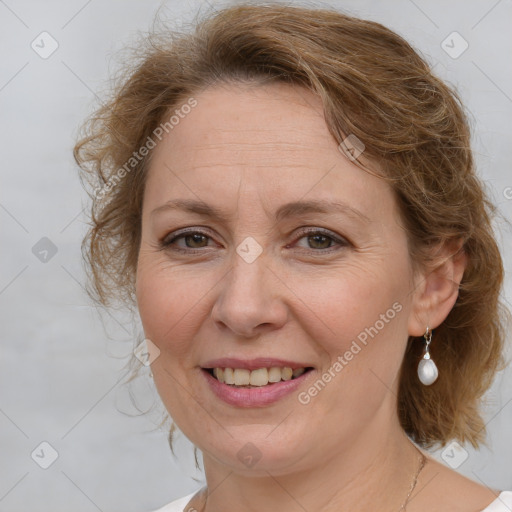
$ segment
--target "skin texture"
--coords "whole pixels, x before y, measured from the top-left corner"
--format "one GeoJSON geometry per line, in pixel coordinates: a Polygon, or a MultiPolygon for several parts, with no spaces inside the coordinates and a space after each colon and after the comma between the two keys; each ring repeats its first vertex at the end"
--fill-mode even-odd
{"type": "MultiPolygon", "coordinates": [[[[414,275],[392,189],[383,181],[359,169],[339,151],[325,124],[320,100],[307,90],[286,85],[237,84],[212,86],[196,95],[197,106],[154,148],[144,196],[141,243],[137,273],[137,300],[145,334],[161,351],[151,368],[159,394],[176,424],[202,452],[209,491],[205,512],[280,510],[338,511],[369,510],[400,510],[419,464],[419,453],[401,430],[396,413],[398,374],[409,334],[420,337],[428,324],[434,330],[453,308],[465,263],[464,257],[450,258],[442,247],[438,266],[414,275]],[[222,357],[273,357],[294,360],[315,367],[307,382],[313,382],[331,367],[364,329],[374,325],[397,302],[402,308],[307,406],[298,402],[296,392],[267,407],[241,409],[218,400],[206,384],[200,366],[210,359],[222,357]],[[285,202],[320,199],[343,202],[368,217],[367,221],[341,213],[307,213],[275,221],[274,212],[285,202]],[[173,199],[197,199],[221,209],[227,217],[224,221],[179,210],[152,211],[173,199]],[[235,248],[248,237],[255,239],[264,251],[251,264],[240,257],[235,248]],[[262,458],[250,469],[236,455],[250,441],[262,458]],[[183,228],[195,228],[207,236],[180,238],[164,249],[160,242],[183,228]],[[321,228],[333,239],[312,236],[321,228]],[[303,227],[314,233],[299,233],[303,227]]],[[[429,458],[407,510],[480,510],[494,499],[485,489],[429,458]],[[451,486],[443,498],[437,495],[442,486],[451,486]]]]}

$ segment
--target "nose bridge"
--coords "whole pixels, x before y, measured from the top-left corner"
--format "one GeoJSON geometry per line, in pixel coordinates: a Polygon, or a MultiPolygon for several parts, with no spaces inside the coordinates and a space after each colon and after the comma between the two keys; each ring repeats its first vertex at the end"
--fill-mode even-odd
{"type": "Polygon", "coordinates": [[[276,327],[282,325],[286,318],[285,305],[280,301],[275,283],[276,278],[269,266],[267,255],[264,254],[263,249],[255,240],[248,237],[241,242],[233,253],[230,263],[230,269],[222,283],[220,292],[216,300],[212,313],[214,320],[223,324],[238,334],[249,335],[254,334],[254,330],[263,324],[276,327]]]}
{"type": "Polygon", "coordinates": [[[267,259],[263,254],[263,247],[258,251],[254,242],[246,239],[238,245],[230,263],[231,269],[227,277],[224,290],[224,300],[229,302],[232,301],[231,307],[235,305],[240,312],[244,311],[248,314],[255,314],[271,293],[271,287],[263,286],[267,282],[266,273],[271,272],[267,267],[267,259]]]}

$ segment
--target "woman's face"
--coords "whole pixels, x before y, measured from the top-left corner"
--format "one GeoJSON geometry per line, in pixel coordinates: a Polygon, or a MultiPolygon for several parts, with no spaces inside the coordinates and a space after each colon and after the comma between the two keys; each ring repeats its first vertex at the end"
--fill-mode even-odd
{"type": "MultiPolygon", "coordinates": [[[[276,85],[215,86],[195,95],[197,105],[185,114],[153,151],[143,203],[142,236],[137,273],[137,301],[146,337],[161,351],[151,368],[160,396],[176,424],[205,456],[238,472],[263,470],[275,475],[312,467],[351,448],[365,433],[382,434],[397,428],[396,399],[399,369],[409,334],[422,334],[413,314],[413,278],[406,240],[390,185],[356,167],[338,148],[325,123],[320,100],[304,88],[276,85]],[[256,387],[240,388],[220,382],[203,368],[232,367],[237,383],[254,382],[256,387]],[[259,386],[268,380],[289,379],[289,370],[251,370],[271,368],[313,368],[296,378],[259,386]]],[[[229,369],[221,378],[230,379],[229,369]]]]}

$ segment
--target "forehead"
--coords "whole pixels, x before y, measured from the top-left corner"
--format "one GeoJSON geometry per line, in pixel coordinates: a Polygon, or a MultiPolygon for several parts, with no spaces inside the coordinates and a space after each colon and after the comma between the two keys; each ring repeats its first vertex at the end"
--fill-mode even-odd
{"type": "Polygon", "coordinates": [[[249,197],[252,192],[261,200],[270,196],[295,200],[307,195],[307,199],[321,198],[356,199],[362,210],[379,196],[382,205],[390,192],[386,183],[363,171],[347,159],[340,151],[326,124],[320,98],[310,91],[300,87],[277,83],[265,85],[243,84],[220,85],[208,88],[193,97],[198,104],[175,125],[155,148],[147,181],[147,193],[151,202],[164,202],[172,196],[178,197],[199,195],[204,200],[217,197],[240,196],[241,186],[249,197]]]}
{"type": "MultiPolygon", "coordinates": [[[[267,156],[269,164],[278,156],[292,158],[296,155],[295,160],[300,161],[301,154],[320,143],[323,149],[332,148],[334,142],[327,129],[323,115],[321,99],[305,88],[278,83],[264,85],[258,84],[220,84],[206,89],[196,96],[197,106],[166,136],[169,150],[194,151],[193,157],[200,158],[203,152],[208,152],[209,159],[218,151],[229,151],[229,145],[237,145],[238,153],[229,154],[233,162],[239,155],[241,164],[245,162],[244,157],[250,160],[250,153],[258,150],[258,157],[267,156]]],[[[227,156],[223,153],[223,160],[227,156]]]]}

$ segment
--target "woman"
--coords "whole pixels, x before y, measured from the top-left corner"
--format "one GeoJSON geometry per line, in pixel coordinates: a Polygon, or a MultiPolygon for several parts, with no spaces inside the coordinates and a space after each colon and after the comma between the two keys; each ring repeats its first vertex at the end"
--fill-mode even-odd
{"type": "Polygon", "coordinates": [[[138,307],[155,385],[174,423],[202,451],[207,487],[162,508],[161,512],[258,510],[315,511],[507,511],[512,507],[512,492],[491,489],[465,477],[429,456],[424,449],[456,440],[478,446],[485,438],[478,402],[502,364],[505,312],[498,298],[504,277],[501,257],[491,229],[491,206],[474,171],[468,125],[456,94],[432,74],[428,66],[402,38],[381,25],[329,11],[295,7],[246,5],[225,9],[198,24],[196,33],[155,39],[111,102],[97,112],[74,153],[86,179],[93,179],[93,224],[84,242],[95,298],[106,306],[119,299],[138,307]]]}

